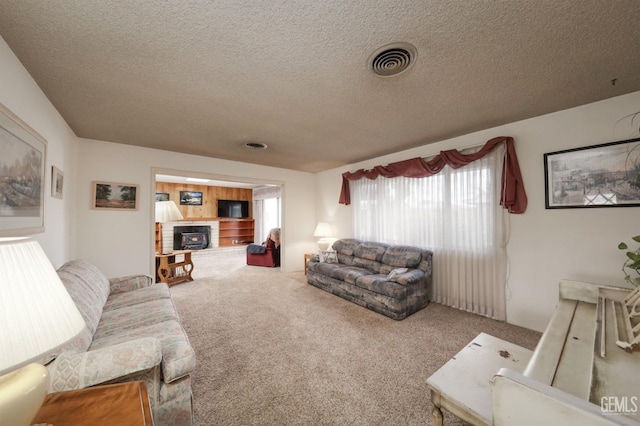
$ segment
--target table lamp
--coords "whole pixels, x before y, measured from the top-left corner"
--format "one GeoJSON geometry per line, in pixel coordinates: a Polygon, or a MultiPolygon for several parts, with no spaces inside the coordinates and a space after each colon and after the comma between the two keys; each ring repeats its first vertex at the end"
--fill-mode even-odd
{"type": "Polygon", "coordinates": [[[159,224],[158,228],[159,234],[159,247],[156,247],[156,251],[160,252],[160,253],[164,252],[163,243],[163,239],[162,224],[165,222],[174,221],[184,219],[181,213],[177,207],[174,201],[157,201],[155,204],[155,221],[159,224]]]}
{"type": "Polygon", "coordinates": [[[36,241],[29,238],[13,237],[15,238],[0,238],[0,425],[30,425],[45,398],[48,387],[48,373],[46,368],[38,362],[76,337],[85,328],[85,322],[41,247],[36,241]]]}
{"type": "Polygon", "coordinates": [[[330,224],[323,222],[319,222],[314,232],[314,237],[322,237],[318,241],[318,246],[319,250],[327,250],[331,244],[331,240],[332,239],[328,238],[333,236],[333,232],[332,228],[330,224]]]}

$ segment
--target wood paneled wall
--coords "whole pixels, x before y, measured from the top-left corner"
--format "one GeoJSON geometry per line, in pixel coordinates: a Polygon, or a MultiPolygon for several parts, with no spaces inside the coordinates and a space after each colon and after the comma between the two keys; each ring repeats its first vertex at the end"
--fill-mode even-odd
{"type": "Polygon", "coordinates": [[[217,199],[230,200],[245,200],[249,201],[249,215],[253,218],[252,207],[252,189],[211,186],[157,182],[156,185],[156,193],[168,193],[170,200],[174,201],[180,211],[185,219],[196,219],[217,218],[217,199]],[[180,205],[180,191],[197,191],[203,193],[203,202],[202,206],[180,205]]]}

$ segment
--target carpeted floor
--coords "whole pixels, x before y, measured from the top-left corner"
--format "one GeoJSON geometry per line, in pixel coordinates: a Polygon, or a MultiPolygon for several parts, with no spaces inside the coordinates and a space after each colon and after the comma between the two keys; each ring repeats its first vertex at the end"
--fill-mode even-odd
{"type": "MultiPolygon", "coordinates": [[[[171,287],[171,292],[183,324],[195,349],[198,363],[192,384],[196,425],[430,425],[431,405],[426,385],[427,378],[482,331],[533,350],[539,338],[539,333],[432,303],[426,308],[402,321],[395,321],[308,285],[302,272],[282,273],[279,269],[246,266],[243,252],[230,252],[212,256],[195,256],[194,281],[171,287]]],[[[457,419],[445,412],[445,425],[461,425],[457,419]]]]}

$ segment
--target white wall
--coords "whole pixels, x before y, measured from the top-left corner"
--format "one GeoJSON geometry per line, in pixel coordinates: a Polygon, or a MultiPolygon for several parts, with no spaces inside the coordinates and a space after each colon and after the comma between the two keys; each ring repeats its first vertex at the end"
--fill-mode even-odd
{"type": "Polygon", "coordinates": [[[46,181],[43,188],[45,193],[45,231],[32,236],[41,244],[55,268],[60,266],[74,254],[74,210],[75,202],[74,179],[75,151],[77,140],[76,136],[25,69],[3,39],[0,38],[0,102],[42,136],[47,142],[46,165],[46,181]],[[51,198],[51,168],[53,164],[64,172],[64,183],[63,200],[51,198]]]}
{"type": "Polygon", "coordinates": [[[514,137],[529,203],[527,211],[521,215],[510,215],[511,235],[508,250],[510,270],[507,306],[508,322],[536,330],[543,331],[556,306],[558,281],[563,278],[606,284],[625,285],[621,269],[625,257],[617,248],[618,243],[640,233],[640,208],[610,208],[545,210],[543,153],[639,137],[640,120],[636,120],[634,130],[629,119],[618,122],[621,118],[640,110],[640,91],[631,94],[463,136],[317,174],[317,219],[332,222],[339,237],[352,237],[351,208],[337,204],[340,190],[342,173],[420,156],[429,156],[447,149],[459,149],[481,144],[496,136],[510,136],[514,137]]]}
{"type": "Polygon", "coordinates": [[[303,269],[303,254],[314,248],[313,233],[315,225],[315,203],[314,184],[315,178],[313,174],[250,164],[92,140],[80,139],[78,147],[77,226],[77,247],[79,256],[95,264],[109,277],[140,273],[151,274],[153,270],[154,236],[153,207],[155,188],[152,184],[152,168],[192,171],[197,174],[207,173],[234,178],[262,179],[283,184],[282,269],[286,272],[303,269]],[[138,211],[91,210],[92,181],[104,181],[140,185],[138,211]]]}

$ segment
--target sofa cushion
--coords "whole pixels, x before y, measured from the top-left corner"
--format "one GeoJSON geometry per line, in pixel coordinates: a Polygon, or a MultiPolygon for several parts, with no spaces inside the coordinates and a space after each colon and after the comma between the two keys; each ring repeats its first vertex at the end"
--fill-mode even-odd
{"type": "Polygon", "coordinates": [[[127,330],[131,330],[173,319],[178,320],[178,317],[171,299],[159,299],[157,300],[145,302],[143,309],[136,305],[126,306],[109,310],[104,310],[96,331],[94,335],[94,340],[106,338],[110,336],[125,332],[127,330]]]}
{"type": "Polygon", "coordinates": [[[362,268],[354,267],[346,266],[348,267],[338,268],[334,269],[330,275],[330,276],[334,278],[345,282],[349,284],[355,285],[356,279],[359,277],[372,274],[369,270],[362,268]]]}
{"type": "Polygon", "coordinates": [[[109,293],[110,286],[107,278],[94,266],[83,260],[74,260],[64,264],[57,272],[60,278],[82,316],[89,331],[93,334],[96,329],[109,293]]]}
{"type": "Polygon", "coordinates": [[[348,266],[338,263],[314,262],[309,262],[309,269],[310,269],[325,275],[332,276],[334,270],[347,267],[348,266]]]}
{"type": "Polygon", "coordinates": [[[356,239],[341,239],[334,242],[332,247],[337,253],[346,255],[353,256],[358,245],[360,245],[361,241],[356,239]]]}
{"type": "Polygon", "coordinates": [[[397,299],[402,299],[406,298],[407,290],[407,286],[394,282],[388,281],[385,275],[377,274],[373,275],[369,275],[361,276],[356,279],[355,285],[359,287],[376,293],[381,294],[397,299]]]}
{"type": "Polygon", "coordinates": [[[375,260],[371,260],[353,256],[353,265],[361,268],[366,269],[372,273],[380,273],[380,270],[383,265],[375,260]]]}
{"type": "Polygon", "coordinates": [[[344,281],[350,284],[355,284],[356,277],[372,274],[369,270],[352,266],[350,266],[338,263],[331,263],[311,262],[309,270],[313,271],[326,276],[342,281],[344,281]]]}
{"type": "Polygon", "coordinates": [[[104,306],[105,311],[138,304],[159,299],[169,299],[171,298],[168,286],[164,283],[158,283],[147,287],[140,288],[135,290],[111,294],[108,298],[104,306]]]}
{"type": "Polygon", "coordinates": [[[422,250],[418,248],[409,246],[392,246],[387,249],[382,258],[382,263],[396,268],[400,267],[415,268],[419,265],[422,257],[422,250]]]}
{"type": "Polygon", "coordinates": [[[346,255],[341,253],[337,253],[338,262],[341,264],[345,265],[354,266],[354,262],[355,258],[353,255],[346,255]]]}
{"type": "Polygon", "coordinates": [[[371,242],[363,242],[356,247],[354,251],[354,256],[358,258],[381,262],[383,256],[387,249],[388,249],[389,245],[381,243],[371,242]]]}

